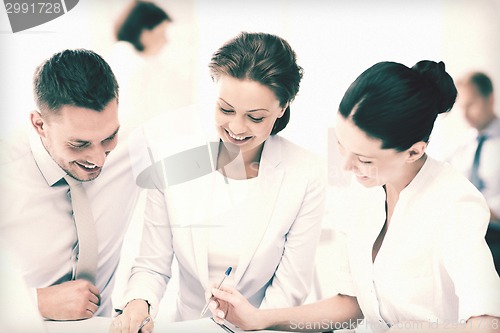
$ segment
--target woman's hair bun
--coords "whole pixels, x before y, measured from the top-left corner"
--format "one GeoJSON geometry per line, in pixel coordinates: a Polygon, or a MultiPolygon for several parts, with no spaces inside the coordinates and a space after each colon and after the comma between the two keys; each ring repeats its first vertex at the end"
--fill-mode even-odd
{"type": "Polygon", "coordinates": [[[446,112],[450,110],[455,102],[457,95],[457,91],[453,79],[446,71],[444,62],[440,61],[439,63],[427,60],[421,60],[411,68],[421,74],[426,83],[431,83],[431,87],[436,90],[435,97],[436,103],[436,107],[435,109],[438,114],[446,112]]]}

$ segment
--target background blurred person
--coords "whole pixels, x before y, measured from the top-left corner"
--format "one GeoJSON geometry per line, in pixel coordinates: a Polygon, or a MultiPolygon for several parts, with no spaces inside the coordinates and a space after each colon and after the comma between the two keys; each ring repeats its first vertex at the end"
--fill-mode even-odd
{"type": "Polygon", "coordinates": [[[475,130],[468,141],[464,144],[459,146],[448,160],[451,164],[463,173],[483,194],[488,204],[491,214],[489,227],[486,235],[486,239],[492,251],[497,272],[500,272],[500,120],[494,111],[494,93],[492,81],[484,72],[472,72],[457,80],[458,97],[457,104],[461,110],[468,124],[475,130]]]}
{"type": "Polygon", "coordinates": [[[168,29],[172,19],[166,11],[151,1],[133,0],[126,7],[118,18],[115,24],[115,37],[117,41],[106,57],[115,73],[120,86],[121,93],[120,106],[120,117],[122,125],[122,132],[127,132],[131,127],[135,127],[167,109],[169,95],[180,93],[167,91],[164,83],[168,74],[162,61],[159,56],[168,42],[168,29]]]}

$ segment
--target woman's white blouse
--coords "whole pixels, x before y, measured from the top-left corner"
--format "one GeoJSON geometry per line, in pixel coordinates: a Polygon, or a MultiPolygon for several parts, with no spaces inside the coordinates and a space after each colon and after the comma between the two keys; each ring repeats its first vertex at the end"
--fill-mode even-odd
{"type": "Polygon", "coordinates": [[[484,199],[471,183],[447,164],[429,158],[415,178],[401,193],[382,245],[374,262],[372,262],[372,247],[385,222],[385,190],[381,187],[367,189],[358,184],[354,186],[350,200],[354,215],[346,235],[348,255],[347,272],[341,293],[356,296],[365,317],[365,325],[361,325],[358,331],[383,332],[393,325],[406,321],[420,321],[450,325],[464,322],[473,316],[487,315],[500,316],[500,280],[494,268],[491,253],[484,239],[489,219],[489,211],[484,199]]]}
{"type": "Polygon", "coordinates": [[[232,267],[233,271],[224,282],[225,285],[234,285],[234,272],[236,272],[239,260],[239,254],[244,252],[244,247],[251,233],[247,231],[247,226],[252,226],[253,212],[260,204],[259,177],[241,180],[228,179],[218,172],[215,175],[215,181],[213,193],[215,200],[219,201],[213,206],[225,208],[224,214],[217,215],[216,219],[209,224],[219,226],[208,229],[208,269],[210,281],[217,281],[221,279],[228,267],[232,267]]]}

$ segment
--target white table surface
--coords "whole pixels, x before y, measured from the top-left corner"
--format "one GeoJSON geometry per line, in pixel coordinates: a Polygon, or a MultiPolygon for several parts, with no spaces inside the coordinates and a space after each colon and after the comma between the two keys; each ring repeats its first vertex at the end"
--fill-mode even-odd
{"type": "MultiPolygon", "coordinates": [[[[108,333],[108,332],[112,319],[103,317],[95,317],[90,319],[77,321],[46,321],[45,324],[49,333],[108,333]]],[[[193,332],[200,333],[225,333],[224,329],[220,327],[209,318],[204,318],[202,319],[189,321],[168,323],[156,322],[154,332],[157,333],[171,332],[180,333],[189,333],[193,332]]],[[[272,332],[270,331],[253,331],[254,333],[263,332],[272,332]]],[[[234,329],[235,332],[242,332],[244,331],[234,329]]],[[[280,331],[272,331],[276,333],[280,331]]]]}

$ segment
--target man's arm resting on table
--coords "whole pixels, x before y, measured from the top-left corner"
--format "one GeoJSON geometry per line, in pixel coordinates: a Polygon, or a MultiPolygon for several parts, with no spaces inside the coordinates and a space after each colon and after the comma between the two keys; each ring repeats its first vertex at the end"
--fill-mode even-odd
{"type": "Polygon", "coordinates": [[[56,320],[74,320],[91,318],[98,309],[100,302],[100,294],[98,288],[86,280],[69,281],[56,285],[44,288],[37,288],[37,302],[40,313],[44,318],[56,320]]]}

